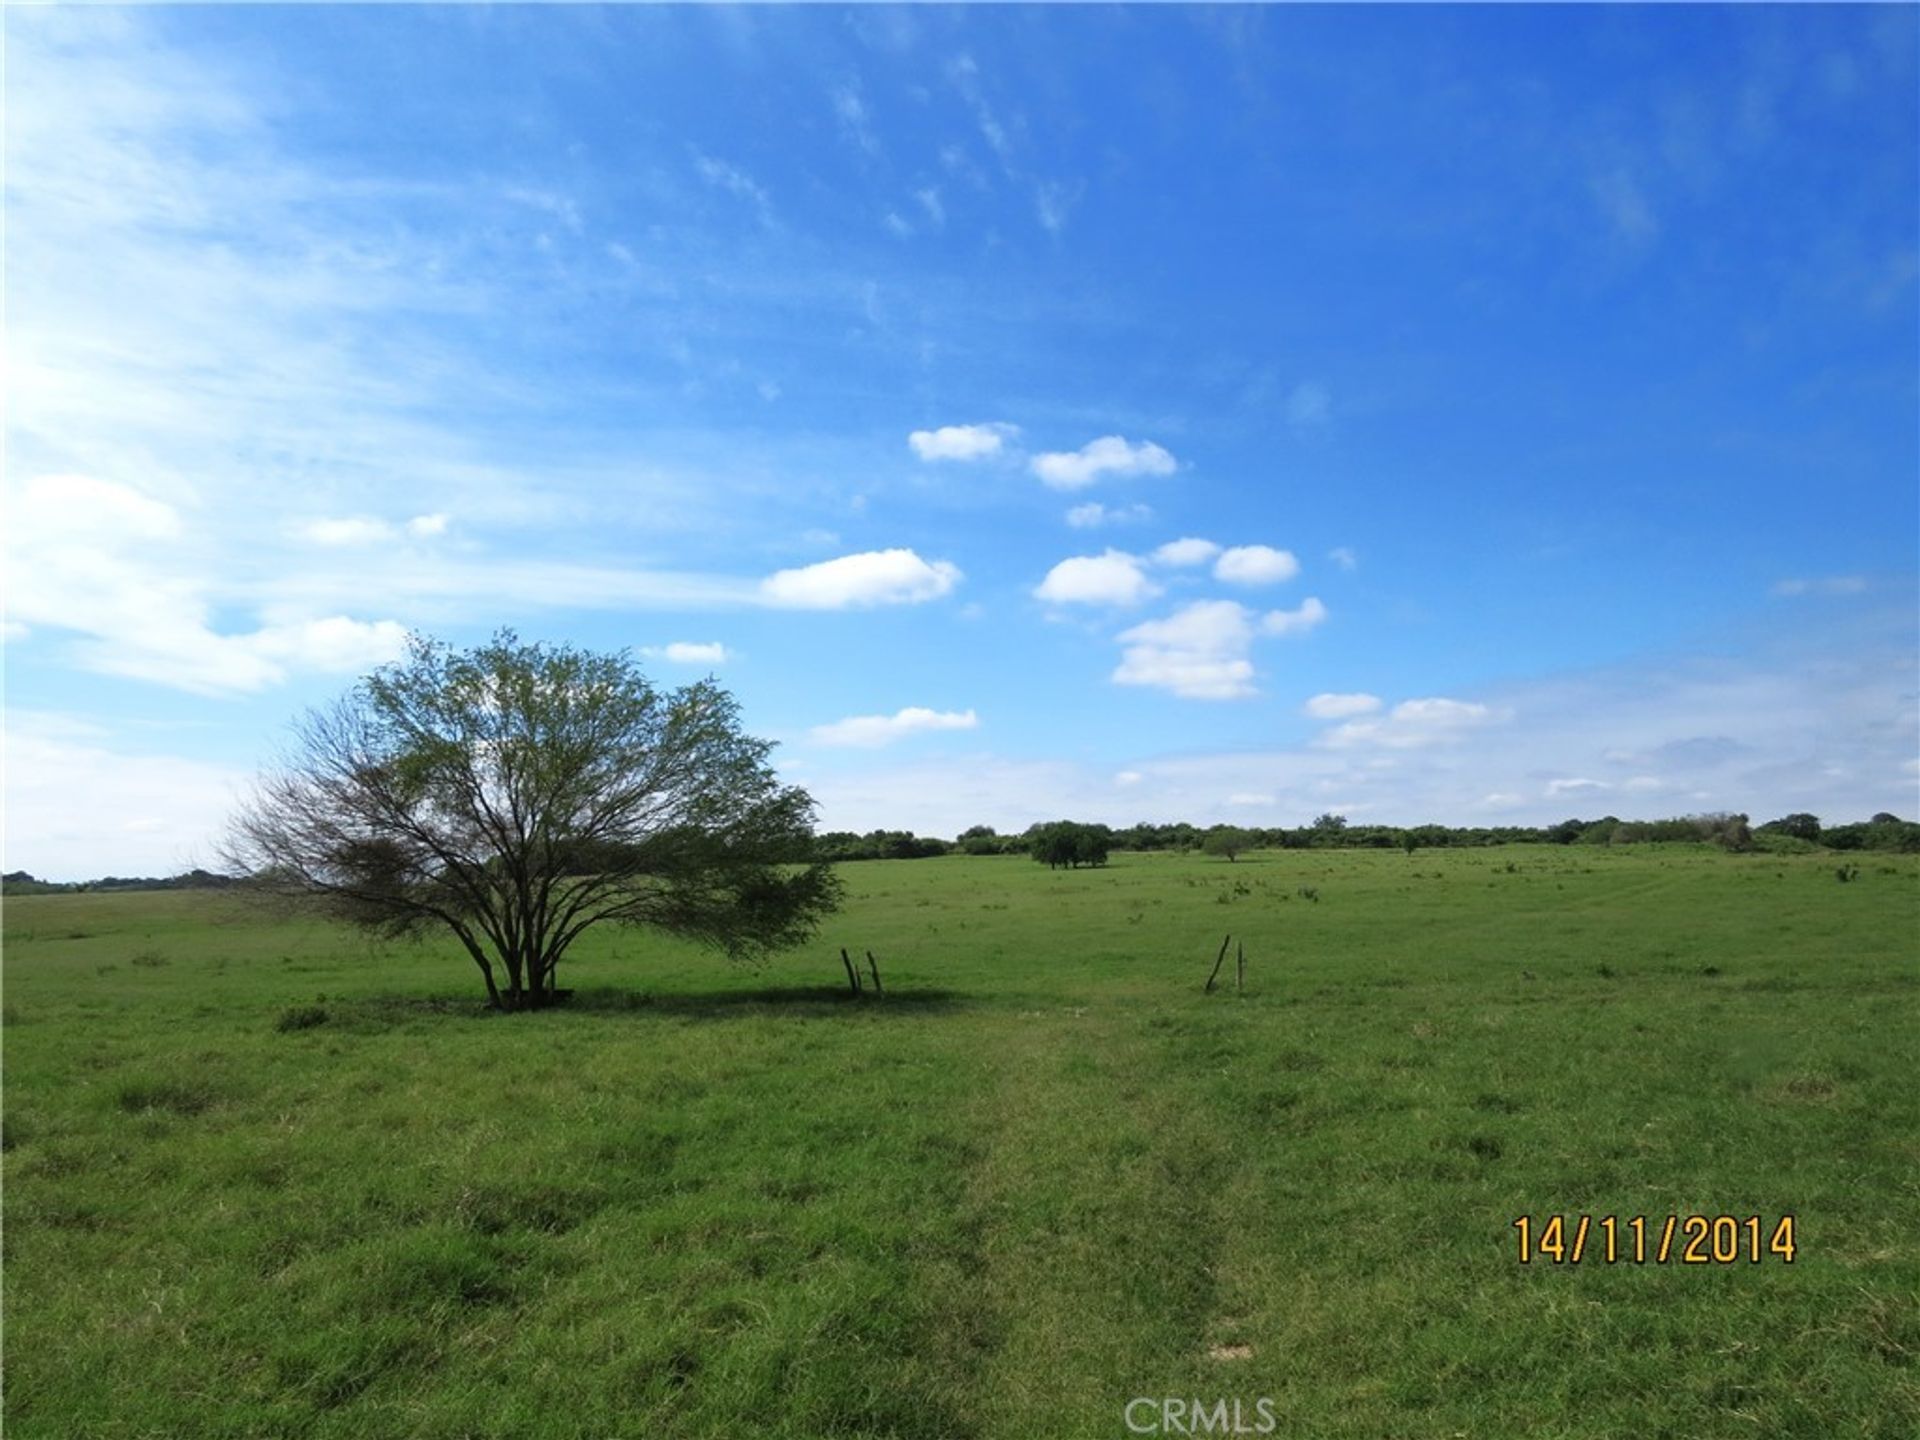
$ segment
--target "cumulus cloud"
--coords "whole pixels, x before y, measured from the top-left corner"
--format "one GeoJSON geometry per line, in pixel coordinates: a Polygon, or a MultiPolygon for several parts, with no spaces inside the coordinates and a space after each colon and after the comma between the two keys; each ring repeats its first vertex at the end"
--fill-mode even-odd
{"type": "Polygon", "coordinates": [[[1187,537],[1163,544],[1153,552],[1153,559],[1159,564],[1175,567],[1191,567],[1205,564],[1221,553],[1221,547],[1210,540],[1187,537]]]}
{"type": "Polygon", "coordinates": [[[928,562],[906,547],[850,555],[804,567],[779,571],[760,582],[760,593],[766,602],[782,608],[813,609],[837,609],[924,602],[949,594],[963,577],[959,569],[946,560],[928,562]]]}
{"type": "Polygon", "coordinates": [[[1291,552],[1257,544],[1228,548],[1215,561],[1213,572],[1215,578],[1227,583],[1251,586],[1273,584],[1294,578],[1299,572],[1299,563],[1291,552]]]}
{"type": "Polygon", "coordinates": [[[1055,603],[1125,605],[1136,604],[1159,593],[1159,588],[1146,575],[1137,557],[1111,548],[1099,556],[1069,558],[1055,565],[1034,592],[1037,598],[1055,603]]]}
{"type": "Polygon", "coordinates": [[[1322,693],[1309,698],[1303,707],[1306,714],[1319,719],[1344,719],[1379,712],[1383,703],[1379,697],[1365,693],[1322,693]]]}
{"type": "Polygon", "coordinates": [[[940,712],[921,707],[906,707],[892,715],[856,716],[813,728],[809,733],[815,743],[836,747],[879,748],[913,735],[932,732],[975,729],[978,725],[977,713],[971,709],[960,712],[940,712]]]}
{"type": "Polygon", "coordinates": [[[1089,502],[1070,508],[1066,514],[1066,521],[1072,528],[1097,528],[1102,526],[1141,522],[1152,518],[1153,511],[1149,506],[1140,503],[1110,507],[1098,502],[1089,502]]]}
{"type": "Polygon", "coordinates": [[[1129,476],[1141,475],[1164,476],[1176,471],[1177,462],[1167,450],[1149,440],[1136,444],[1118,436],[1104,436],[1089,442],[1078,451],[1041,453],[1032,458],[1031,467],[1034,474],[1052,488],[1066,490],[1081,489],[1093,484],[1104,475],[1129,476]]]}
{"type": "Polygon", "coordinates": [[[408,533],[417,538],[431,538],[445,533],[449,523],[449,517],[443,513],[433,513],[415,516],[408,520],[405,527],[408,533]]]}
{"type": "Polygon", "coordinates": [[[1264,634],[1279,636],[1307,633],[1323,622],[1329,613],[1323,603],[1316,597],[1308,597],[1296,609],[1271,611],[1262,617],[1261,627],[1264,634]]]}
{"type": "Polygon", "coordinates": [[[909,434],[908,443],[922,461],[967,461],[990,457],[1001,453],[1006,442],[1018,434],[1018,427],[1001,422],[945,426],[930,430],[916,430],[909,434]]]}
{"type": "Polygon", "coordinates": [[[1249,655],[1255,632],[1246,608],[1233,601],[1202,601],[1187,605],[1165,619],[1146,622],[1120,634],[1124,657],[1112,676],[1114,683],[1160,688],[1189,699],[1231,699],[1253,694],[1253,668],[1249,655]]]}

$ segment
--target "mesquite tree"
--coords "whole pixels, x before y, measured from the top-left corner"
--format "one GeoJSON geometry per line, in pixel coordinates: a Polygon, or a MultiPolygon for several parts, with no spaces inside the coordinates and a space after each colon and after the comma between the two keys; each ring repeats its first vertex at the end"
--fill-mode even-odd
{"type": "Polygon", "coordinates": [[[495,1007],[538,1008],[553,997],[557,964],[575,938],[602,921],[649,926],[750,958],[799,943],[836,903],[839,888],[829,866],[807,862],[814,806],[804,789],[781,785],[767,762],[772,746],[741,732],[736,701],[710,679],[668,692],[655,689],[628,656],[521,642],[506,630],[469,652],[415,636],[406,659],[373,672],[331,707],[306,714],[284,763],[264,777],[231,826],[226,858],[264,890],[300,900],[395,938],[450,929],[478,967],[495,1007]]]}

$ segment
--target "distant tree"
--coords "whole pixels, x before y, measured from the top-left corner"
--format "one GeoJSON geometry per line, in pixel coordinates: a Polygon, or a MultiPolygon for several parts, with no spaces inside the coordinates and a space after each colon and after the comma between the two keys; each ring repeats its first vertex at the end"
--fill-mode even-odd
{"type": "Polygon", "coordinates": [[[801,942],[837,901],[838,881],[825,863],[800,863],[811,850],[813,802],[804,790],[781,785],[767,761],[772,746],[741,731],[736,701],[710,680],[665,693],[654,688],[628,656],[522,642],[506,630],[470,652],[414,636],[406,659],[372,673],[329,709],[308,712],[285,767],[265,776],[232,824],[226,858],[260,887],[392,937],[449,929],[481,971],[491,1003],[508,1010],[540,1007],[553,997],[558,962],[581,933],[602,923],[640,925],[710,944],[736,957],[754,957],[801,942]]]}
{"type": "Polygon", "coordinates": [[[1795,839],[1818,843],[1821,837],[1822,827],[1818,817],[1809,813],[1796,812],[1765,823],[1758,828],[1763,831],[1782,834],[1795,839]]]}
{"type": "Polygon", "coordinates": [[[1206,832],[1202,846],[1203,853],[1213,856],[1223,856],[1233,863],[1239,853],[1250,848],[1252,838],[1245,829],[1227,825],[1220,825],[1212,828],[1206,832]]]}
{"type": "Polygon", "coordinates": [[[1111,834],[1104,826],[1090,826],[1068,821],[1061,821],[1033,826],[1028,833],[1028,851],[1035,860],[1052,868],[1076,868],[1081,865],[1103,865],[1107,863],[1111,834]]]}
{"type": "Polygon", "coordinates": [[[968,855],[987,855],[1001,853],[1002,842],[993,827],[985,825],[975,825],[962,832],[957,841],[958,848],[968,855]]]}
{"type": "Polygon", "coordinates": [[[1317,846],[1335,846],[1344,842],[1349,824],[1344,816],[1331,813],[1323,813],[1314,820],[1309,828],[1310,843],[1317,846]]]}

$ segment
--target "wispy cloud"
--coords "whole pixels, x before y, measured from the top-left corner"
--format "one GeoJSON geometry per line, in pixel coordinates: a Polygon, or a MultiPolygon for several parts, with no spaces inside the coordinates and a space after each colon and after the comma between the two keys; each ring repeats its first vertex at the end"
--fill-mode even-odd
{"type": "Polygon", "coordinates": [[[1104,526],[1140,523],[1151,519],[1154,511],[1142,502],[1119,506],[1108,506],[1098,502],[1088,502],[1069,508],[1065,517],[1068,525],[1074,528],[1099,528],[1104,526]]]}
{"type": "Polygon", "coordinates": [[[696,171],[707,184],[747,202],[754,209],[761,224],[771,230],[777,223],[773,203],[767,190],[746,171],[724,160],[696,151],[694,157],[696,171]]]}
{"type": "Polygon", "coordinates": [[[978,718],[973,708],[960,712],[940,712],[920,707],[906,707],[891,715],[856,716],[813,728],[809,733],[815,743],[827,746],[866,748],[879,748],[913,735],[943,731],[971,730],[978,727],[978,718]]]}
{"type": "Polygon", "coordinates": [[[1345,719],[1379,712],[1383,703],[1379,697],[1365,693],[1323,693],[1311,697],[1303,706],[1304,713],[1318,719],[1345,719]]]}
{"type": "Polygon", "coordinates": [[[1592,176],[1590,190],[1597,209],[1620,238],[1635,245],[1648,244],[1659,234],[1660,226],[1652,207],[1634,174],[1624,166],[1615,166],[1592,176]]]}
{"type": "Polygon", "coordinates": [[[873,128],[867,105],[857,84],[851,82],[833,87],[830,95],[831,104],[844,136],[861,151],[871,157],[880,154],[880,142],[873,128]]]}
{"type": "Polygon", "coordinates": [[[1847,596],[1861,594],[1869,588],[1865,577],[1854,575],[1784,579],[1771,586],[1771,594],[1782,597],[1825,596],[1847,596]]]}

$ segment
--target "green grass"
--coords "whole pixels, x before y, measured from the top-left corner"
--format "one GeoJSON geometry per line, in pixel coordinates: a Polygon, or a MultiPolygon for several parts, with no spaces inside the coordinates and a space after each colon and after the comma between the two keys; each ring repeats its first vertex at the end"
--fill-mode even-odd
{"type": "Polygon", "coordinates": [[[5,1401],[9,1437],[1119,1437],[1130,1398],[1272,1399],[1281,1436],[1899,1437],[1920,1431],[1920,860],[1871,857],[1842,885],[1828,857],[1574,848],[1395,854],[1284,852],[1222,860],[1123,855],[1102,872],[1054,873],[1015,857],[843,866],[850,899],[818,944],[754,972],[642,934],[596,934],[561,969],[575,1002],[549,1014],[486,1016],[476,972],[449,947],[386,949],[317,925],[273,923],[201,894],[43,896],[6,904],[5,1401]],[[1795,1214],[1800,1258],[1734,1267],[1516,1264],[1516,1214],[1795,1214]],[[1223,933],[1245,941],[1248,991],[1200,992],[1223,933]],[[836,949],[879,956],[887,997],[848,1002],[836,949]]]}

